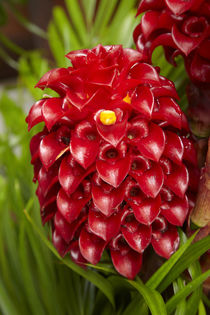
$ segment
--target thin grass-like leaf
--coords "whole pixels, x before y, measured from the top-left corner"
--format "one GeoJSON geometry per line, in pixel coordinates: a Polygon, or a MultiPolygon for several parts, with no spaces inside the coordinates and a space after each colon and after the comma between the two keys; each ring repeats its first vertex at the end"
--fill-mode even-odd
{"type": "Polygon", "coordinates": [[[158,292],[163,292],[176,278],[194,262],[204,253],[209,249],[210,240],[210,236],[208,236],[203,239],[193,244],[188,248],[184,254],[171,270],[165,277],[158,287],[158,292]]]}
{"type": "Polygon", "coordinates": [[[20,55],[24,54],[25,52],[25,50],[21,47],[16,44],[7,37],[1,32],[0,33],[0,42],[2,42],[5,46],[6,47],[15,53],[15,54],[20,55]]]}
{"type": "Polygon", "coordinates": [[[10,132],[11,132],[17,135],[25,133],[25,132],[22,128],[22,121],[24,121],[25,117],[25,115],[22,109],[13,101],[8,97],[6,93],[3,93],[0,99],[0,112],[2,115],[4,119],[5,124],[10,132]]]}
{"type": "Polygon", "coordinates": [[[115,16],[114,16],[110,26],[114,32],[115,31],[118,29],[119,29],[119,24],[120,26],[123,20],[131,9],[134,8],[135,4],[136,4],[136,0],[131,0],[129,1],[125,0],[121,0],[117,9],[115,16]]]}
{"type": "Polygon", "coordinates": [[[93,28],[93,36],[102,34],[110,19],[113,14],[114,10],[116,6],[117,0],[108,1],[106,0],[101,0],[97,11],[95,22],[93,28]],[[106,12],[105,16],[104,13],[104,12],[106,12]]]}
{"type": "Polygon", "coordinates": [[[35,24],[32,23],[27,19],[12,5],[12,11],[16,18],[19,22],[22,25],[29,31],[34,34],[44,39],[48,38],[47,37],[45,31],[35,24]]]}
{"type": "Polygon", "coordinates": [[[207,314],[206,311],[205,307],[202,301],[200,301],[198,311],[198,315],[206,315],[207,314]]]}
{"type": "Polygon", "coordinates": [[[91,27],[93,23],[94,15],[96,8],[96,4],[97,0],[92,0],[86,1],[88,0],[82,0],[82,3],[85,14],[87,25],[89,30],[90,28],[91,27]]]}
{"type": "Polygon", "coordinates": [[[191,236],[185,244],[180,247],[176,253],[172,255],[172,257],[161,266],[150,278],[147,282],[146,285],[153,289],[157,288],[160,284],[170,272],[173,267],[184,253],[189,247],[198,232],[195,232],[194,235],[191,236]]]}
{"type": "Polygon", "coordinates": [[[68,258],[66,258],[62,259],[53,246],[51,242],[48,241],[48,240],[42,232],[36,225],[33,221],[29,214],[25,211],[24,210],[27,219],[30,221],[33,227],[38,233],[41,238],[47,246],[60,261],[74,271],[86,279],[90,281],[104,293],[114,307],[115,304],[113,290],[111,284],[104,278],[97,273],[96,273],[92,271],[86,271],[74,263],[68,258]]]}
{"type": "MultiPolygon", "coordinates": [[[[37,52],[33,52],[29,54],[28,53],[28,57],[21,57],[19,61],[19,69],[21,80],[23,83],[35,100],[39,100],[43,95],[43,91],[37,88],[35,89],[34,87],[37,82],[43,74],[47,72],[49,70],[49,66],[47,61],[37,52]]],[[[54,95],[51,91],[51,95],[53,96],[54,95]]],[[[47,93],[47,90],[45,90],[45,93],[47,93]]]]}
{"type": "Polygon", "coordinates": [[[107,266],[107,264],[99,263],[97,265],[93,265],[88,263],[86,265],[92,268],[105,273],[110,274],[110,273],[113,274],[117,274],[113,267],[110,265],[111,266],[107,266]]]}
{"type": "MultiPolygon", "coordinates": [[[[186,301],[184,298],[182,301],[181,300],[177,306],[176,305],[176,310],[175,315],[185,315],[186,313],[186,301]]],[[[176,294],[180,289],[184,288],[185,284],[185,281],[180,277],[175,281],[174,281],[173,285],[174,293],[176,294]]]]}
{"type": "Polygon", "coordinates": [[[140,298],[140,300],[138,295],[136,298],[133,298],[129,305],[126,308],[123,312],[122,315],[138,314],[147,315],[149,311],[148,307],[143,298],[140,298]]]}
{"type": "Polygon", "coordinates": [[[19,314],[13,302],[8,294],[8,293],[3,286],[1,279],[0,280],[0,310],[2,310],[3,314],[6,315],[19,315],[19,314]]]}
{"type": "Polygon", "coordinates": [[[202,297],[202,299],[205,304],[209,309],[210,307],[210,300],[203,292],[202,297]]]}
{"type": "Polygon", "coordinates": [[[63,42],[65,54],[72,50],[76,50],[80,48],[80,44],[78,38],[75,33],[62,7],[57,6],[53,8],[53,12],[54,20],[55,23],[59,33],[63,42]]]}
{"type": "Polygon", "coordinates": [[[48,39],[51,50],[58,66],[61,67],[65,67],[66,65],[66,61],[64,57],[65,55],[65,49],[61,40],[54,22],[52,21],[51,21],[48,27],[48,39]]]}
{"type": "Polygon", "coordinates": [[[170,314],[174,311],[178,303],[188,296],[202,283],[209,277],[210,277],[210,270],[207,271],[189,283],[187,285],[171,298],[166,302],[167,313],[170,314]]]}
{"type": "Polygon", "coordinates": [[[150,288],[149,288],[141,282],[140,281],[136,282],[137,281],[126,280],[129,284],[135,288],[143,297],[146,303],[150,310],[152,315],[167,315],[166,309],[164,301],[162,297],[157,291],[150,288]]]}
{"type": "Polygon", "coordinates": [[[33,277],[34,275],[32,266],[30,262],[30,258],[32,258],[28,256],[26,241],[25,226],[24,221],[22,221],[20,229],[20,238],[19,249],[21,264],[21,268],[20,272],[24,282],[24,288],[26,296],[27,299],[30,304],[32,312],[32,314],[36,315],[37,313],[40,314],[45,315],[45,311],[38,295],[36,289],[34,285],[34,281],[33,277]],[[36,305],[36,309],[34,309],[34,305],[36,305]]]}
{"type": "Polygon", "coordinates": [[[77,33],[77,37],[81,40],[81,44],[85,46],[87,42],[87,32],[84,19],[81,8],[78,1],[76,0],[65,0],[66,5],[70,18],[75,29],[77,33]]]}
{"type": "Polygon", "coordinates": [[[15,60],[11,58],[7,52],[1,47],[0,48],[0,55],[1,59],[2,59],[12,68],[16,70],[18,70],[18,64],[15,60]]]}

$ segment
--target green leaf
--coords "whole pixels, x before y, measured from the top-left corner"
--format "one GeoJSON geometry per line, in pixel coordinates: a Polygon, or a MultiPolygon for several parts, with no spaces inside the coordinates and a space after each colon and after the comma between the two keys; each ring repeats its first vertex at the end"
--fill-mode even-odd
{"type": "Polygon", "coordinates": [[[86,19],[88,27],[88,29],[89,29],[93,22],[94,15],[96,7],[96,4],[97,0],[82,0],[82,3],[85,14],[86,19]]]}
{"type": "Polygon", "coordinates": [[[102,35],[103,43],[116,44],[121,44],[126,47],[131,47],[133,44],[133,40],[132,35],[134,28],[137,24],[138,20],[134,18],[136,9],[135,8],[135,1],[133,0],[129,1],[125,0],[121,0],[123,1],[120,1],[116,11],[113,12],[113,15],[110,23],[104,31],[102,35]]]}
{"type": "Polygon", "coordinates": [[[210,300],[203,292],[202,297],[202,299],[205,304],[209,309],[210,307],[210,300]]]}
{"type": "Polygon", "coordinates": [[[12,11],[15,16],[20,23],[22,25],[29,31],[34,34],[44,39],[46,39],[46,35],[45,31],[40,28],[40,27],[35,24],[32,23],[21,14],[17,9],[17,8],[12,5],[12,11]]]}
{"type": "Polygon", "coordinates": [[[117,274],[117,273],[114,269],[112,265],[105,264],[101,263],[99,263],[96,265],[89,264],[87,263],[86,265],[92,268],[105,273],[110,274],[110,273],[113,274],[117,274]]]}
{"type": "MultiPolygon", "coordinates": [[[[89,281],[85,281],[85,286],[83,299],[84,303],[84,306],[85,314],[90,315],[94,314],[93,313],[93,308],[94,310],[96,296],[95,295],[96,289],[94,285],[90,282],[89,281]]],[[[99,290],[98,292],[100,292],[99,290]]]]}
{"type": "MultiPolygon", "coordinates": [[[[174,280],[173,287],[175,295],[180,290],[185,287],[185,282],[180,276],[175,282],[174,280]]],[[[176,310],[175,315],[185,315],[186,311],[186,300],[184,299],[176,306],[176,310]]]]}
{"type": "Polygon", "coordinates": [[[117,9],[115,16],[114,16],[110,27],[111,27],[113,31],[117,30],[126,16],[131,9],[134,8],[136,1],[134,0],[126,1],[128,0],[121,0],[117,9]]]}
{"type": "Polygon", "coordinates": [[[130,303],[123,312],[122,315],[128,315],[132,314],[139,315],[148,315],[149,311],[148,307],[144,300],[140,297],[139,299],[139,295],[135,297],[134,297],[130,303]]]}
{"type": "Polygon", "coordinates": [[[198,231],[192,235],[185,244],[180,247],[177,251],[177,252],[173,254],[171,258],[162,265],[150,278],[147,282],[146,285],[153,289],[154,289],[158,287],[163,280],[163,282],[165,281],[165,277],[169,274],[171,270],[180,258],[185,252],[188,249],[192,242],[198,232],[198,231]]]}
{"type": "MultiPolygon", "coordinates": [[[[80,48],[80,44],[78,38],[75,33],[62,7],[56,6],[53,10],[54,21],[56,25],[58,31],[60,35],[60,39],[58,40],[62,41],[65,53],[66,54],[72,50],[76,50],[80,48]]],[[[70,60],[69,62],[68,66],[70,64],[70,60]]]]}
{"type": "Polygon", "coordinates": [[[59,68],[60,67],[65,67],[66,65],[65,54],[65,50],[63,44],[60,39],[57,29],[54,22],[52,20],[49,24],[48,29],[48,42],[54,57],[59,68]]]}
{"type": "Polygon", "coordinates": [[[12,100],[8,97],[6,93],[3,93],[1,98],[0,101],[0,111],[4,119],[4,121],[7,127],[10,131],[11,132],[17,135],[19,135],[25,133],[25,129],[23,129],[23,124],[25,119],[25,115],[22,109],[12,100]]]}
{"type": "Polygon", "coordinates": [[[205,307],[202,301],[201,300],[199,304],[198,315],[206,315],[207,314],[205,308],[205,307]]]}
{"type": "Polygon", "coordinates": [[[166,306],[168,314],[171,314],[175,309],[178,303],[188,296],[190,294],[202,283],[210,276],[210,270],[209,270],[193,280],[189,283],[182,289],[180,291],[167,301],[166,306]]]}
{"type": "Polygon", "coordinates": [[[1,26],[5,24],[7,21],[7,16],[5,10],[2,5],[1,3],[0,6],[0,24],[1,26]]]}
{"type": "Polygon", "coordinates": [[[81,8],[78,1],[76,0],[65,0],[66,5],[70,18],[77,33],[77,37],[81,40],[81,44],[85,46],[87,41],[87,32],[85,24],[84,19],[81,8]]]}
{"type": "Polygon", "coordinates": [[[8,295],[8,293],[3,286],[3,285],[0,278],[0,310],[2,310],[3,314],[6,315],[19,315],[18,311],[17,311],[15,306],[13,302],[8,295]]]}
{"type": "Polygon", "coordinates": [[[112,15],[117,1],[115,0],[110,1],[112,2],[105,0],[101,0],[99,3],[98,10],[97,8],[96,16],[93,27],[92,36],[96,35],[100,35],[103,31],[112,15]],[[106,14],[103,13],[106,12],[106,14]]]}
{"type": "MultiPolygon", "coordinates": [[[[187,302],[187,307],[186,314],[195,315],[197,314],[199,303],[202,297],[202,285],[195,290],[189,298],[187,302]]],[[[201,269],[199,262],[200,261],[196,261],[191,265],[190,265],[188,269],[189,273],[190,274],[192,279],[194,279],[199,276],[200,276],[202,272],[201,269]]]]}
{"type": "Polygon", "coordinates": [[[27,219],[31,223],[33,227],[39,235],[45,244],[61,262],[68,267],[83,277],[91,282],[102,291],[109,300],[113,307],[115,306],[113,289],[110,283],[110,282],[100,275],[99,274],[89,270],[87,271],[80,267],[74,263],[68,258],[66,258],[62,259],[52,244],[45,236],[42,231],[38,228],[30,216],[26,211],[24,211],[27,219]]]}
{"type": "Polygon", "coordinates": [[[24,49],[17,45],[7,37],[1,32],[0,33],[0,42],[1,42],[9,49],[15,53],[19,55],[26,53],[24,49]]]}
{"type": "Polygon", "coordinates": [[[195,261],[204,253],[209,249],[210,240],[210,236],[208,236],[203,239],[198,241],[199,242],[194,243],[188,248],[184,254],[179,260],[173,267],[171,270],[165,277],[158,287],[158,291],[161,292],[165,290],[177,277],[195,261]]]}
{"type": "Polygon", "coordinates": [[[18,70],[18,64],[15,60],[11,58],[7,52],[1,47],[0,48],[0,56],[4,61],[6,63],[12,68],[16,70],[18,70]]]}
{"type": "Polygon", "coordinates": [[[165,304],[163,299],[161,295],[156,291],[150,288],[149,288],[141,282],[139,281],[137,282],[129,280],[126,280],[129,284],[135,288],[143,297],[146,303],[150,310],[152,315],[167,315],[166,310],[165,304]]]}
{"type": "MultiPolygon", "coordinates": [[[[49,70],[49,66],[47,60],[43,58],[39,52],[34,51],[31,53],[27,55],[29,56],[26,57],[22,56],[19,61],[19,69],[21,80],[30,93],[34,98],[35,100],[39,100],[43,95],[43,91],[37,88],[34,88],[37,82],[43,74],[47,72],[49,70]]],[[[51,93],[52,97],[55,94],[51,93]]],[[[45,90],[45,93],[47,93],[47,90],[45,90]]]]}
{"type": "Polygon", "coordinates": [[[21,274],[23,279],[25,292],[27,299],[31,306],[32,311],[34,315],[39,314],[45,315],[45,312],[43,306],[41,302],[38,294],[34,285],[34,281],[33,277],[34,275],[32,269],[31,271],[31,266],[30,259],[28,255],[26,243],[25,226],[24,221],[22,221],[20,231],[20,240],[19,247],[21,263],[21,274]],[[33,309],[34,305],[36,305],[36,309],[33,309]]]}

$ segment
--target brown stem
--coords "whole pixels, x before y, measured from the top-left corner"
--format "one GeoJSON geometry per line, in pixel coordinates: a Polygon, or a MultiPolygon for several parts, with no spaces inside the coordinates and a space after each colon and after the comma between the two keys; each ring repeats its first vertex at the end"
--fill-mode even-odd
{"type": "Polygon", "coordinates": [[[200,227],[204,227],[210,223],[210,139],[209,137],[208,144],[208,150],[206,158],[206,162],[201,175],[198,193],[196,203],[191,215],[191,221],[195,224],[200,227]]]}

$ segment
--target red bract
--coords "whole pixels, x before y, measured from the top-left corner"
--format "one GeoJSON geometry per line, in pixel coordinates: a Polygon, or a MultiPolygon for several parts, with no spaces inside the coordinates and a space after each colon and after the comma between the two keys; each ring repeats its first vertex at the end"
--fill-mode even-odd
{"type": "Polygon", "coordinates": [[[54,245],[62,257],[69,253],[74,261],[81,265],[87,262],[94,264],[98,263],[105,249],[109,252],[116,270],[124,276],[133,279],[140,269],[144,250],[151,244],[156,252],[167,259],[178,248],[179,240],[176,226],[182,226],[188,213],[188,195],[195,192],[194,178],[188,174],[188,168],[191,174],[196,168],[195,153],[185,118],[175,100],[176,92],[172,82],[160,76],[155,68],[141,61],[142,57],[141,53],[118,46],[108,46],[104,47],[100,45],[93,49],[72,52],[66,56],[72,61],[72,67],[65,69],[55,69],[48,72],[36,85],[42,89],[48,87],[59,93],[60,97],[43,99],[34,104],[27,118],[29,129],[40,122],[45,122],[44,130],[33,137],[30,146],[35,175],[33,180],[38,181],[37,195],[40,202],[42,222],[51,222],[54,245]],[[188,179],[193,179],[193,185],[188,179]]]}
{"type": "Polygon", "coordinates": [[[187,71],[192,81],[206,83],[210,83],[210,57],[209,53],[210,43],[210,4],[209,0],[191,0],[187,1],[181,0],[141,0],[138,10],[137,15],[146,12],[143,16],[140,23],[136,28],[134,32],[134,38],[137,48],[145,61],[150,62],[152,53],[155,48],[161,44],[164,48],[166,57],[171,64],[175,64],[174,58],[179,54],[183,55],[187,71]]]}

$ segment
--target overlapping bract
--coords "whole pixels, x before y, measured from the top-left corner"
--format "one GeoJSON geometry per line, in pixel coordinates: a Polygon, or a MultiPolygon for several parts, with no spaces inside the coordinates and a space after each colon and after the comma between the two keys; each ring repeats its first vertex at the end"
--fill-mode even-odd
{"type": "Polygon", "coordinates": [[[141,13],[146,12],[143,16],[140,23],[134,31],[134,38],[137,48],[146,62],[150,62],[152,53],[155,48],[161,44],[164,48],[166,57],[168,61],[174,64],[174,58],[179,54],[183,55],[185,62],[186,68],[191,80],[195,83],[210,83],[210,56],[209,52],[210,46],[210,0],[142,0],[139,6],[137,15],[141,13]]]}
{"type": "Polygon", "coordinates": [[[98,46],[93,49],[70,52],[67,56],[72,61],[72,67],[51,70],[42,77],[36,86],[42,89],[46,87],[53,89],[58,93],[59,97],[45,98],[35,103],[31,109],[27,118],[29,130],[38,123],[45,122],[45,128],[32,138],[30,146],[34,168],[34,181],[38,181],[37,195],[40,203],[42,223],[50,222],[52,227],[52,240],[60,255],[64,256],[69,252],[73,260],[80,264],[87,262],[98,264],[105,249],[110,253],[114,266],[119,273],[131,279],[140,271],[143,251],[151,244],[158,255],[169,258],[179,245],[179,237],[176,226],[182,226],[193,203],[193,193],[197,188],[197,165],[195,152],[185,117],[176,102],[177,95],[173,83],[160,75],[154,67],[141,61],[142,54],[132,49],[124,49],[120,46],[98,46]],[[111,112],[115,119],[114,123],[106,124],[101,117],[101,113],[106,114],[111,112]]]}

